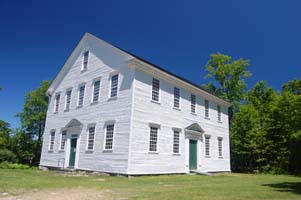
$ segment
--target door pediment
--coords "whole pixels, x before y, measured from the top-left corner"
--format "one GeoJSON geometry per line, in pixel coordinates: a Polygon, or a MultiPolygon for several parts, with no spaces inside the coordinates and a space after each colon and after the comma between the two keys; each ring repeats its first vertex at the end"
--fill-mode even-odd
{"type": "Polygon", "coordinates": [[[204,133],[205,132],[201,126],[197,123],[194,123],[185,128],[185,137],[187,138],[199,140],[199,139],[201,140],[204,133]]]}

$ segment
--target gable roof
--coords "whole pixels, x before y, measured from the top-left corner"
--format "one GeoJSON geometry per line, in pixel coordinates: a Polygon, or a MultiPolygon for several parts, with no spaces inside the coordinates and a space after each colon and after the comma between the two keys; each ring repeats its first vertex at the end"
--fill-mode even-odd
{"type": "Polygon", "coordinates": [[[224,104],[229,107],[231,106],[231,103],[211,93],[201,86],[194,83],[184,78],[169,71],[142,58],[117,46],[111,44],[87,32],[86,32],[69,57],[56,77],[47,91],[48,96],[49,94],[50,96],[58,84],[62,79],[70,67],[71,67],[70,64],[74,58],[76,54],[81,48],[81,47],[85,42],[89,38],[95,39],[119,51],[119,53],[125,54],[129,56],[129,59],[134,58],[143,62],[154,68],[186,83],[200,90],[210,96],[214,97],[218,99],[224,104]]]}

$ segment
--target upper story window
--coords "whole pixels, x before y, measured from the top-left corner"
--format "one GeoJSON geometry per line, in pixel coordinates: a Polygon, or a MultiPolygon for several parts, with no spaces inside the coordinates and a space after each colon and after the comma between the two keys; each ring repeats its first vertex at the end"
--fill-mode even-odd
{"type": "Polygon", "coordinates": [[[86,70],[88,65],[89,53],[89,51],[85,51],[83,57],[83,63],[82,70],[86,70]]]}
{"type": "Polygon", "coordinates": [[[106,126],[106,130],[105,145],[105,150],[111,150],[113,149],[113,145],[114,131],[114,124],[110,124],[106,126]]]}
{"type": "Polygon", "coordinates": [[[191,94],[191,113],[196,113],[196,96],[193,94],[191,94]]]}
{"type": "Polygon", "coordinates": [[[157,150],[157,142],[158,128],[156,127],[150,127],[150,134],[149,147],[149,151],[152,152],[156,152],[157,150]]]}
{"type": "Polygon", "coordinates": [[[55,135],[55,130],[53,130],[50,132],[50,136],[49,149],[51,151],[53,151],[54,147],[55,135]]]}
{"type": "Polygon", "coordinates": [[[222,137],[218,137],[218,156],[221,157],[223,156],[223,138],[222,137]]]}
{"type": "Polygon", "coordinates": [[[210,156],[210,136],[209,135],[205,135],[205,154],[206,156],[210,156]]]}
{"type": "Polygon", "coordinates": [[[179,149],[180,137],[180,132],[178,131],[174,131],[173,140],[173,153],[179,153],[179,149]]]}
{"type": "Polygon", "coordinates": [[[115,74],[117,75],[113,75],[111,78],[111,93],[110,97],[116,97],[118,94],[118,80],[119,74],[115,74]]]}
{"type": "Polygon", "coordinates": [[[90,127],[88,131],[88,139],[87,150],[93,150],[94,148],[94,144],[95,130],[95,126],[91,127],[90,127]]]}
{"type": "Polygon", "coordinates": [[[98,102],[99,98],[100,90],[100,80],[96,80],[98,81],[95,81],[93,85],[93,89],[92,102],[98,102]]]}
{"type": "Polygon", "coordinates": [[[176,87],[174,87],[174,108],[180,108],[180,89],[176,87]]]}
{"type": "Polygon", "coordinates": [[[222,121],[221,118],[221,106],[219,105],[217,105],[217,111],[218,121],[221,122],[222,121]]]}
{"type": "Polygon", "coordinates": [[[67,131],[65,130],[63,130],[61,135],[61,139],[60,150],[65,150],[65,146],[67,137],[67,131]]]}
{"type": "Polygon", "coordinates": [[[57,94],[55,97],[55,101],[54,112],[58,112],[59,108],[60,98],[60,94],[57,94]]]}
{"type": "Polygon", "coordinates": [[[85,89],[85,85],[81,85],[79,88],[78,95],[78,107],[79,107],[83,106],[84,100],[85,89]]]}
{"type": "Polygon", "coordinates": [[[205,100],[205,118],[209,118],[209,101],[207,100],[205,100]]]}
{"type": "Polygon", "coordinates": [[[157,79],[153,78],[152,83],[152,100],[157,102],[159,101],[159,97],[160,81],[157,79]]]}
{"type": "Polygon", "coordinates": [[[68,90],[66,93],[66,97],[65,110],[69,110],[71,105],[71,100],[72,90],[68,90]]]}

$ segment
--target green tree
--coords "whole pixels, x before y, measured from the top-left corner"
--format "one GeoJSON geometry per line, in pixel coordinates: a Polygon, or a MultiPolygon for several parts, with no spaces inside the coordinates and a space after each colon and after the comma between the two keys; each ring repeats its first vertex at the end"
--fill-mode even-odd
{"type": "Polygon", "coordinates": [[[231,119],[234,111],[238,106],[242,99],[243,101],[246,87],[245,79],[251,76],[251,73],[246,69],[250,66],[249,60],[240,59],[234,60],[229,56],[219,53],[215,54],[211,54],[210,59],[206,65],[205,69],[206,69],[207,73],[204,78],[210,78],[210,83],[203,85],[205,89],[226,100],[234,104],[229,114],[231,119]]]}
{"type": "Polygon", "coordinates": [[[10,135],[11,129],[9,128],[10,126],[10,124],[2,120],[0,120],[0,149],[6,149],[8,146],[10,135]]]}
{"type": "Polygon", "coordinates": [[[40,87],[28,93],[25,98],[25,103],[22,112],[18,114],[21,120],[22,128],[25,134],[31,138],[33,142],[33,162],[38,163],[40,156],[41,151],[42,137],[45,125],[45,121],[47,112],[48,104],[48,97],[46,96],[46,92],[50,85],[51,81],[43,81],[40,86],[40,87]]]}

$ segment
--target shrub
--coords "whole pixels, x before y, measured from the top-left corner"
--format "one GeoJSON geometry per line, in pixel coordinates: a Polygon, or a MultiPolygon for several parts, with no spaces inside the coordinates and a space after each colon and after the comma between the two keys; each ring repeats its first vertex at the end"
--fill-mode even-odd
{"type": "Polygon", "coordinates": [[[0,169],[29,169],[31,168],[27,165],[15,163],[6,162],[2,162],[1,164],[0,162],[0,169]]]}
{"type": "Polygon", "coordinates": [[[16,162],[16,155],[12,152],[10,150],[4,149],[0,149],[0,163],[3,162],[16,162]]]}

